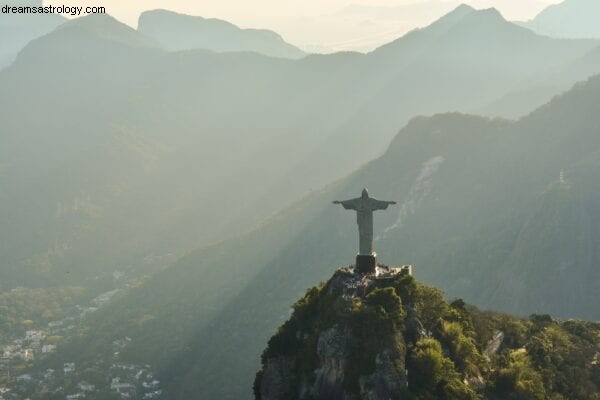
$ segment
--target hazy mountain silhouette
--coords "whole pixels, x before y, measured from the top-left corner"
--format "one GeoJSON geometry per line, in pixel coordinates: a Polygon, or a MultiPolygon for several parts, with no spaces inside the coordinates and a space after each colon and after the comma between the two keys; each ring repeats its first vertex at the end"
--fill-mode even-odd
{"type": "MultiPolygon", "coordinates": [[[[16,14],[6,14],[0,13],[0,70],[12,62],[23,47],[32,40],[46,34],[67,20],[60,15],[54,14],[32,14],[28,15],[16,14]]],[[[34,0],[20,1],[13,0],[4,3],[1,5],[18,6],[41,6],[43,2],[34,0]]]]}
{"type": "Polygon", "coordinates": [[[209,19],[181,14],[166,10],[145,11],[140,16],[138,24],[138,30],[147,36],[153,38],[165,48],[172,51],[198,49],[205,49],[220,52],[250,51],[269,56],[296,59],[305,55],[301,50],[285,42],[277,33],[268,30],[250,29],[242,29],[226,21],[215,19],[209,19]]]}
{"type": "MultiPolygon", "coordinates": [[[[568,86],[557,86],[539,96],[516,103],[508,114],[504,105],[496,102],[509,93],[537,88],[539,76],[546,76],[552,71],[560,71],[598,45],[595,41],[558,40],[540,36],[506,21],[495,9],[477,11],[464,4],[425,29],[416,30],[391,43],[381,47],[362,59],[362,71],[370,71],[358,79],[364,83],[354,90],[367,92],[357,110],[338,126],[327,140],[327,145],[316,148],[309,162],[298,166],[297,176],[306,177],[307,167],[316,176],[316,171],[331,171],[328,153],[333,146],[353,154],[368,154],[371,159],[383,151],[379,140],[363,140],[366,131],[371,138],[380,136],[389,141],[395,131],[389,127],[404,125],[411,116],[450,111],[480,112],[483,106],[493,105],[486,109],[489,115],[523,115],[544,103],[579,80],[588,78],[591,74],[566,74],[560,78],[568,86]]],[[[330,181],[340,174],[331,174],[330,181]]],[[[596,73],[600,66],[595,66],[596,73]]]]}
{"type": "Polygon", "coordinates": [[[541,73],[528,85],[518,88],[499,99],[484,107],[476,110],[478,114],[507,117],[508,118],[518,118],[523,116],[528,113],[527,109],[533,105],[542,105],[546,103],[548,99],[559,93],[564,92],[571,88],[574,81],[584,80],[598,72],[600,64],[600,46],[593,49],[582,57],[562,67],[549,69],[541,73]]]}
{"type": "Polygon", "coordinates": [[[134,340],[121,354],[124,360],[150,363],[158,368],[173,398],[201,397],[230,399],[251,398],[250,388],[260,351],[272,331],[288,317],[288,304],[314,282],[325,279],[332,273],[328,266],[353,263],[357,239],[355,216],[330,204],[333,199],[352,197],[366,184],[374,196],[399,201],[396,207],[376,215],[376,250],[385,264],[414,263],[417,278],[441,286],[451,297],[460,296],[482,307],[491,307],[522,314],[547,312],[567,317],[599,318],[596,298],[600,282],[596,241],[600,239],[600,189],[596,177],[600,171],[600,135],[600,77],[596,77],[515,123],[453,113],[414,119],[396,137],[385,154],[351,175],[303,199],[269,219],[262,227],[241,237],[193,252],[97,314],[90,334],[66,356],[97,361],[96,354],[105,354],[101,344],[126,335],[134,340]]]}
{"type": "Polygon", "coordinates": [[[307,57],[296,61],[248,53],[219,53],[203,50],[171,53],[162,50],[157,42],[105,15],[93,15],[69,22],[27,46],[14,64],[1,73],[0,116],[3,122],[0,179],[4,198],[1,205],[8,226],[18,226],[16,230],[2,230],[0,244],[9,270],[1,280],[3,286],[76,283],[109,275],[114,269],[159,268],[190,249],[244,232],[306,192],[338,178],[382,153],[397,130],[413,115],[480,108],[528,81],[543,69],[567,65],[587,54],[596,42],[559,40],[537,36],[502,19],[495,10],[479,11],[463,6],[425,29],[418,30],[370,54],[345,53],[307,57]]]}
{"type": "Polygon", "coordinates": [[[565,0],[563,2],[549,6],[534,18],[533,20],[523,23],[523,25],[541,34],[555,37],[566,38],[600,38],[600,27],[598,23],[600,16],[600,2],[593,0],[565,0]]]}

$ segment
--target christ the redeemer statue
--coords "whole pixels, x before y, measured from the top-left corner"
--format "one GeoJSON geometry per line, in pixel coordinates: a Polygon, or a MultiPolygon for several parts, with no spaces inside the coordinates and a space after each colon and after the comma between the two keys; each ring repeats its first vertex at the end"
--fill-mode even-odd
{"type": "MultiPolygon", "coordinates": [[[[359,254],[357,259],[365,256],[374,258],[375,256],[373,249],[373,212],[379,210],[383,210],[387,209],[389,205],[397,203],[393,201],[382,201],[369,197],[367,189],[363,189],[361,197],[343,201],[334,201],[333,204],[340,204],[346,209],[355,210],[357,214],[357,221],[359,233],[359,254]]],[[[375,261],[373,259],[373,267],[375,261]]]]}

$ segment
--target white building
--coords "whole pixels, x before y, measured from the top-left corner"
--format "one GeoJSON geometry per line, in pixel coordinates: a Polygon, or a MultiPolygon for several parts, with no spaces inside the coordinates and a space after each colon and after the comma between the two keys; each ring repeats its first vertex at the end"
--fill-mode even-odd
{"type": "Polygon", "coordinates": [[[78,385],[78,387],[81,391],[86,392],[93,392],[95,389],[95,385],[90,384],[86,382],[80,382],[78,385]]]}
{"type": "Polygon", "coordinates": [[[49,344],[45,344],[47,345],[43,345],[41,350],[43,354],[47,353],[51,353],[56,351],[57,346],[55,345],[49,344]]]}
{"type": "Polygon", "coordinates": [[[44,332],[43,331],[35,330],[28,330],[30,331],[26,331],[25,339],[29,341],[42,341],[45,336],[44,332]]]}
{"type": "Polygon", "coordinates": [[[65,375],[69,374],[75,371],[75,364],[74,362],[70,362],[68,363],[64,363],[64,367],[63,370],[65,375]]]}
{"type": "Polygon", "coordinates": [[[21,375],[20,375],[16,378],[17,382],[24,383],[29,382],[33,380],[33,377],[29,374],[23,374],[21,375]]]}

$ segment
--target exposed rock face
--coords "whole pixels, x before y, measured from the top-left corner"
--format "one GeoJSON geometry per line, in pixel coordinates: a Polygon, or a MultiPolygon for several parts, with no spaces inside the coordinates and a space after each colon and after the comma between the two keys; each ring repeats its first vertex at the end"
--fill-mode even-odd
{"type": "Polygon", "coordinates": [[[275,400],[287,398],[291,392],[291,382],[293,370],[292,368],[294,363],[292,358],[287,357],[277,357],[269,360],[263,374],[260,388],[260,392],[263,400],[275,400]]]}
{"type": "Polygon", "coordinates": [[[361,399],[369,400],[392,399],[406,384],[405,376],[401,375],[396,365],[397,362],[404,362],[400,353],[389,349],[376,355],[376,372],[367,377],[361,377],[360,381],[361,395],[361,399]]]}
{"type": "MultiPolygon", "coordinates": [[[[350,269],[339,270],[323,290],[328,303],[325,307],[340,309],[340,317],[327,327],[329,322],[317,317],[325,313],[311,310],[306,315],[308,322],[299,327],[293,316],[290,323],[295,329],[282,341],[286,345],[279,350],[287,353],[290,346],[299,346],[296,355],[278,355],[265,353],[266,361],[255,385],[256,397],[262,400],[288,400],[292,399],[329,400],[379,400],[398,399],[402,389],[406,387],[404,341],[399,332],[388,332],[396,339],[392,340],[382,332],[378,332],[374,329],[368,333],[378,342],[377,335],[382,335],[377,351],[370,354],[364,360],[363,332],[357,332],[353,328],[351,314],[357,303],[365,301],[367,296],[376,286],[400,273],[398,269],[378,268],[375,274],[359,274],[350,269]],[[356,374],[364,368],[365,373],[356,374]],[[362,362],[369,365],[355,365],[362,362]]],[[[400,301],[397,297],[397,307],[401,308],[400,301]]],[[[295,315],[300,313],[297,308],[295,315]]]]}
{"type": "Polygon", "coordinates": [[[407,306],[407,317],[405,322],[406,330],[406,335],[410,338],[415,341],[419,339],[427,336],[427,333],[423,326],[421,322],[418,318],[416,314],[416,310],[411,306],[407,306]]]}
{"type": "Polygon", "coordinates": [[[488,358],[497,353],[504,340],[505,335],[504,332],[498,330],[494,332],[494,334],[493,338],[489,341],[484,351],[484,355],[488,358]]]}
{"type": "Polygon", "coordinates": [[[343,390],[344,372],[347,361],[348,353],[348,334],[342,331],[342,329],[336,326],[320,334],[317,344],[317,352],[321,367],[314,371],[316,378],[310,392],[313,397],[326,399],[344,399],[343,390]]]}

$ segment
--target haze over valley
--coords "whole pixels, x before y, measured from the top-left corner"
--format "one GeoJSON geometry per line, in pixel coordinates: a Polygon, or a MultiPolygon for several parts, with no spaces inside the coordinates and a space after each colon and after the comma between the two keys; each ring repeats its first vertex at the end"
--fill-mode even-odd
{"type": "MultiPolygon", "coordinates": [[[[600,383],[597,296],[600,286],[600,185],[600,32],[594,29],[600,13],[595,0],[567,0],[547,8],[549,2],[504,2],[500,10],[490,7],[502,2],[424,2],[372,5],[326,3],[349,19],[409,20],[412,26],[383,43],[333,47],[321,52],[272,29],[223,20],[216,5],[204,15],[186,15],[179,6],[142,10],[137,23],[118,21],[109,12],[67,19],[55,14],[0,15],[0,356],[0,399],[249,399],[271,393],[268,356],[281,351],[287,358],[296,344],[277,348],[286,321],[316,344],[333,317],[338,327],[346,323],[345,313],[320,314],[307,322],[302,311],[305,289],[329,280],[337,268],[354,265],[357,246],[356,219],[331,201],[353,198],[366,186],[375,197],[398,203],[374,217],[374,244],[381,266],[412,265],[411,278],[443,290],[444,296],[433,311],[423,305],[421,283],[392,284],[403,319],[412,311],[425,326],[427,317],[463,324],[464,335],[478,350],[477,357],[445,351],[457,369],[456,382],[485,381],[449,398],[467,399],[467,391],[489,398],[598,399],[600,383]],[[572,387],[558,384],[566,367],[533,355],[531,348],[548,326],[578,369],[580,393],[567,396],[572,387]],[[518,359],[533,371],[537,397],[500,387],[518,359]],[[483,351],[495,339],[501,341],[492,353],[483,351]]],[[[439,340],[443,348],[454,349],[442,334],[447,325],[423,327],[422,340],[439,340]]],[[[407,338],[400,347],[411,370],[420,341],[407,338]]],[[[423,383],[420,390],[392,398],[427,398],[435,390],[423,383]]],[[[387,333],[408,335],[406,318],[387,333]]],[[[137,6],[125,3],[117,12],[137,16],[137,6]]],[[[314,383],[313,398],[327,398],[328,392],[314,383]]],[[[304,372],[317,368],[313,360],[300,360],[304,372]]],[[[366,293],[348,304],[370,304],[366,293]]],[[[255,19],[241,4],[236,13],[255,19]]]]}

